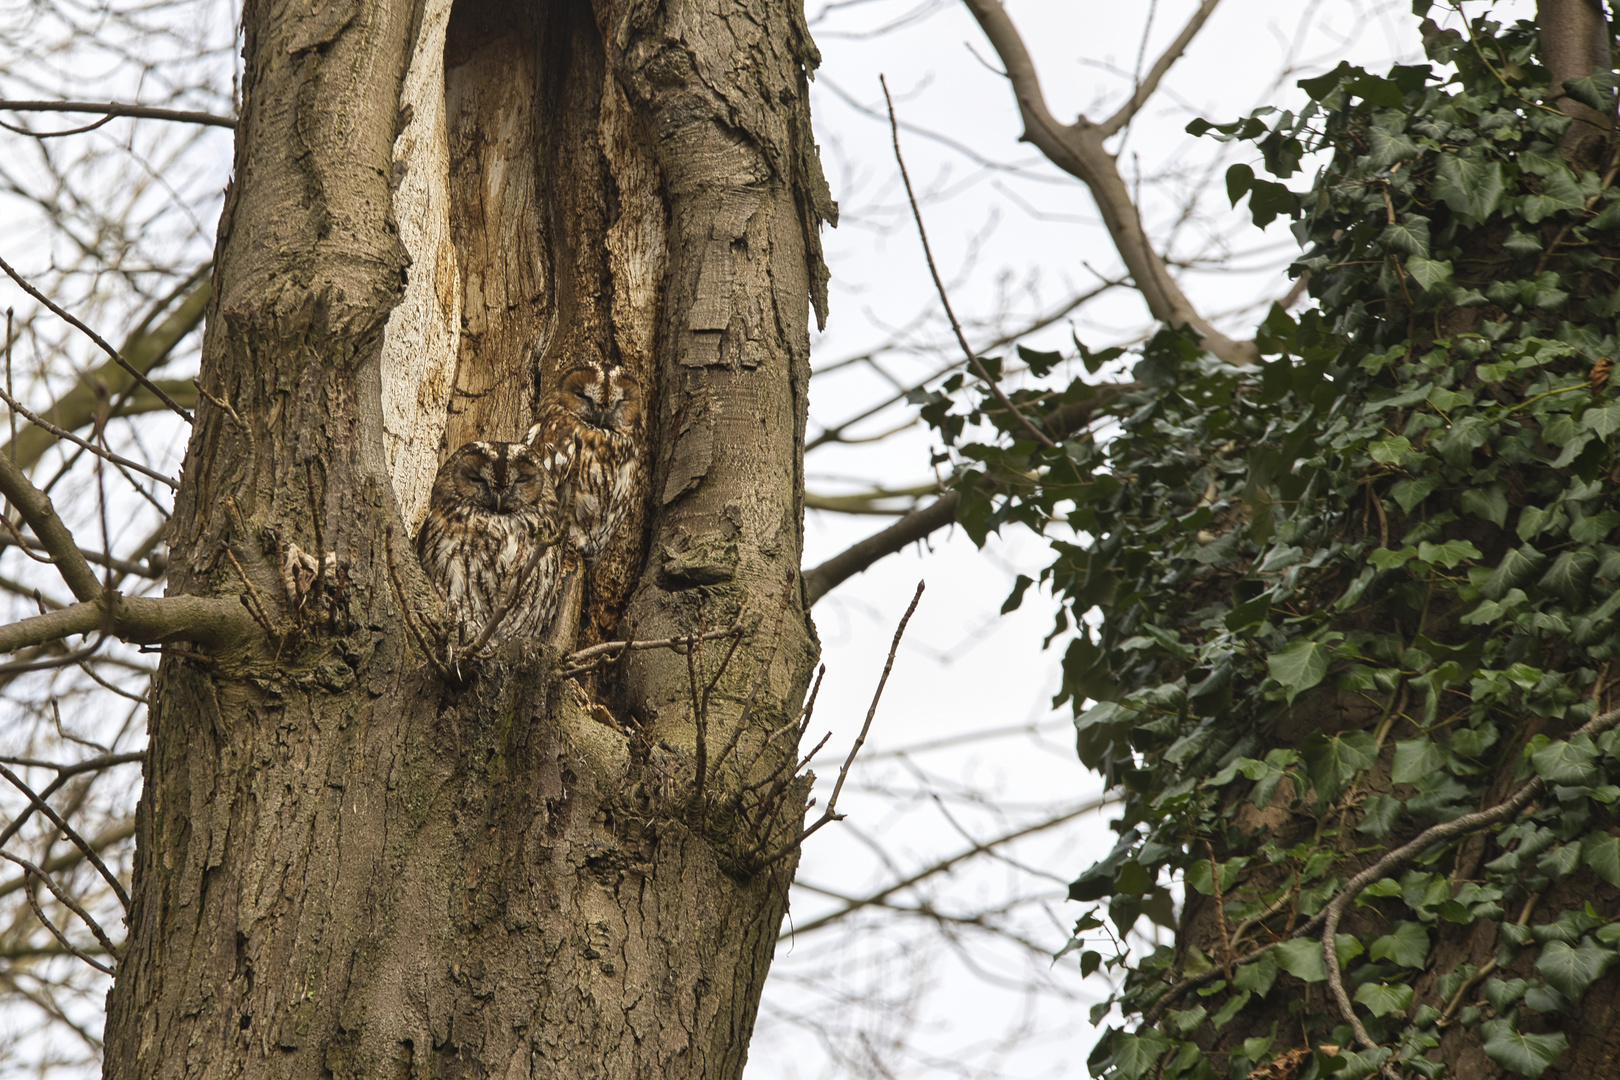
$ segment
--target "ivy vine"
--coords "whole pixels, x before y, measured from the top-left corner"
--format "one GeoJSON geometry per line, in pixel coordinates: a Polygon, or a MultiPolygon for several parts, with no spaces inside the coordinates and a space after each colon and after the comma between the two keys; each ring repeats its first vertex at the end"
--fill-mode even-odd
{"type": "MultiPolygon", "coordinates": [[[[1465,35],[1425,26],[1430,63],[1371,74],[1348,64],[1302,83],[1312,102],[1299,113],[1264,110],[1234,124],[1193,123],[1191,133],[1252,144],[1259,162],[1229,169],[1226,192],[1261,224],[1291,219],[1315,306],[1296,317],[1274,307],[1257,331],[1261,364],[1237,370],[1201,353],[1191,333],[1167,327],[1139,352],[1134,389],[1109,406],[1110,437],[1063,429],[1064,408],[1098,400],[1087,378],[1012,394],[1021,412],[1045,416],[1055,447],[1021,439],[1020,422],[960,377],[917,399],[957,468],[958,521],[977,542],[1008,524],[1047,536],[1054,559],[1038,580],[1056,601],[1064,700],[1074,704],[1080,758],[1125,794],[1117,847],[1073,882],[1071,898],[1090,904],[1067,948],[1085,973],[1110,972],[1121,989],[1092,1013],[1098,1024],[1116,1007],[1131,1024],[1106,1031],[1089,1060],[1092,1074],[1112,1078],[1440,1076],[1440,1039],[1460,1027],[1504,1070],[1538,1077],[1567,1053],[1564,1018],[1620,956],[1620,643],[1614,632],[1620,605],[1620,399],[1610,378],[1620,303],[1620,153],[1574,168],[1560,148],[1571,120],[1551,104],[1561,93],[1613,114],[1615,82],[1611,72],[1549,88],[1533,25],[1476,18],[1465,35]],[[1452,963],[1442,947],[1486,928],[1496,948],[1482,963],[1452,963]],[[1181,931],[1175,946],[1128,947],[1141,918],[1181,931]],[[1331,157],[1307,192],[1288,184],[1319,151],[1331,157]]],[[[1019,350],[1037,380],[1048,377],[1066,356],[1019,350]]],[[[1075,345],[1090,376],[1123,353],[1075,345]]],[[[1034,581],[1021,577],[1006,608],[1019,606],[1034,581]]]]}

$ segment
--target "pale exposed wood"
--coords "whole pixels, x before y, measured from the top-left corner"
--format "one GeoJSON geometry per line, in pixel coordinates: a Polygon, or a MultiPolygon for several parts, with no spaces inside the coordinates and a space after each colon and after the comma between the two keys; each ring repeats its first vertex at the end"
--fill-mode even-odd
{"type": "Polygon", "coordinates": [[[394,144],[394,167],[399,177],[393,203],[401,242],[412,260],[403,297],[391,313],[386,327],[381,362],[382,404],[385,445],[396,501],[411,536],[426,514],[430,489],[437,470],[459,345],[463,302],[460,271],[450,237],[449,200],[449,151],[445,131],[444,47],[452,0],[426,0],[419,37],[405,79],[400,108],[408,119],[394,144]]]}

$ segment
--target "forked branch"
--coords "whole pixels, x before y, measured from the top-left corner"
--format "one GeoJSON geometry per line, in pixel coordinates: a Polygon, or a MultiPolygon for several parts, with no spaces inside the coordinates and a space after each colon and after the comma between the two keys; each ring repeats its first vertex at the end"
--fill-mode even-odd
{"type": "Polygon", "coordinates": [[[1049,111],[1033,61],[1022,38],[999,0],[963,0],[1000,58],[1015,95],[1025,129],[1021,139],[1032,143],[1054,164],[1082,181],[1090,190],[1113,243],[1155,319],[1173,326],[1189,325],[1200,335],[1202,347],[1232,365],[1247,365],[1257,361],[1254,343],[1233,340],[1214,328],[1194,307],[1170,274],[1167,265],[1145,234],[1135,202],[1113,156],[1103,144],[1135,113],[1213,9],[1215,0],[1206,0],[1185,31],[1159,61],[1125,107],[1101,125],[1080,116],[1074,124],[1063,125],[1049,111]]]}

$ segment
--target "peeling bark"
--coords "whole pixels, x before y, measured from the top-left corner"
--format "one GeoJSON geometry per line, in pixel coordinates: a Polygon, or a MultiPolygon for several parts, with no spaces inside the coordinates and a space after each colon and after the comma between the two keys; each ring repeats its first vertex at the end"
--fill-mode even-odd
{"type": "MultiPolygon", "coordinates": [[[[832,212],[810,140],[805,79],[816,58],[795,1],[662,9],[633,0],[398,5],[376,0],[331,0],[314,8],[250,1],[244,13],[246,73],[235,173],[223,215],[201,382],[236,411],[201,400],[176,507],[169,582],[177,595],[257,598],[265,631],[248,645],[163,660],[138,836],[129,946],[109,1002],[107,1076],[739,1076],[795,860],[760,861],[798,828],[805,784],[789,779],[797,747],[765,738],[795,716],[817,649],[793,578],[801,553],[808,303],[825,310],[817,227],[832,212]],[[646,501],[590,582],[586,641],[627,617],[644,640],[743,620],[754,630],[716,684],[705,724],[694,715],[686,658],[637,652],[599,689],[557,681],[553,652],[515,644],[450,686],[436,676],[405,626],[434,609],[407,542],[421,511],[424,476],[464,440],[521,435],[539,392],[581,358],[617,358],[641,374],[652,416],[646,501]],[[278,547],[337,552],[339,569],[296,611],[278,579],[278,547]],[[776,775],[782,798],[762,809],[744,785],[776,775]],[[745,723],[741,706],[758,674],[762,690],[745,723]]],[[[716,642],[704,670],[713,678],[726,643],[716,642]]]]}

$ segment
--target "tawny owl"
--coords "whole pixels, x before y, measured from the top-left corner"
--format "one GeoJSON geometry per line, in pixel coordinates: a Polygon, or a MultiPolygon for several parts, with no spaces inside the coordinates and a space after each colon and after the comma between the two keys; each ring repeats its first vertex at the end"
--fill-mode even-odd
{"type": "Polygon", "coordinates": [[[503,603],[506,609],[489,642],[538,637],[556,614],[562,531],[556,488],[536,454],[524,443],[469,442],[454,452],[441,467],[431,488],[429,511],[417,540],[419,559],[449,608],[452,644],[476,642],[503,603]]]}
{"type": "Polygon", "coordinates": [[[538,422],[528,431],[527,440],[555,482],[560,503],[572,506],[569,541],[589,565],[596,563],[632,505],[641,463],[642,423],[640,386],[624,367],[588,364],[569,371],[555,390],[542,401],[538,422]]]}

